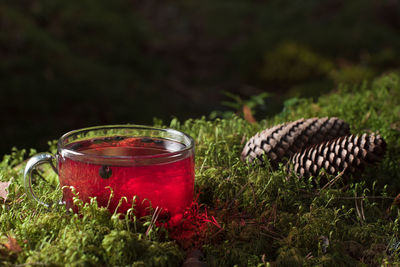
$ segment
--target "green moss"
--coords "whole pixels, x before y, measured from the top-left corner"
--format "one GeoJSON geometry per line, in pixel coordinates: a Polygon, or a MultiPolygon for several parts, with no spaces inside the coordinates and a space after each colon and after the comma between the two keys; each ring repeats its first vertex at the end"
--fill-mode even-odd
{"type": "MultiPolygon", "coordinates": [[[[5,155],[0,165],[0,181],[11,181],[9,198],[0,205],[0,264],[7,266],[18,264],[61,266],[65,265],[76,266],[181,266],[188,251],[194,247],[201,249],[209,266],[294,266],[298,265],[311,266],[361,266],[400,263],[399,243],[400,239],[400,209],[391,203],[400,190],[400,125],[400,76],[394,72],[359,86],[355,85],[342,86],[334,93],[322,96],[315,102],[311,99],[293,99],[288,101],[282,113],[254,124],[249,123],[236,115],[226,119],[208,120],[204,117],[181,122],[175,119],[165,126],[161,120],[155,120],[155,125],[172,127],[190,134],[196,141],[196,178],[195,189],[199,194],[199,213],[207,213],[210,223],[185,243],[171,239],[165,229],[154,228],[149,235],[145,234],[151,218],[138,219],[132,213],[121,220],[118,214],[110,214],[106,209],[98,207],[95,199],[85,205],[77,200],[82,207],[79,214],[68,213],[62,205],[46,209],[27,200],[22,185],[24,160],[36,151],[15,150],[9,155],[5,155]],[[352,133],[378,132],[386,139],[388,150],[383,162],[345,181],[340,180],[327,189],[315,184],[312,179],[298,179],[282,169],[272,170],[267,166],[252,166],[240,161],[239,157],[244,141],[258,131],[281,122],[312,116],[337,116],[350,123],[352,133]],[[15,253],[8,251],[4,245],[9,235],[14,236],[23,251],[15,253]]],[[[54,186],[54,178],[44,170],[42,180],[38,179],[36,187],[39,195],[46,195],[46,200],[56,201],[60,196],[60,190],[54,186]]],[[[54,142],[49,149],[54,153],[54,142]]]]}

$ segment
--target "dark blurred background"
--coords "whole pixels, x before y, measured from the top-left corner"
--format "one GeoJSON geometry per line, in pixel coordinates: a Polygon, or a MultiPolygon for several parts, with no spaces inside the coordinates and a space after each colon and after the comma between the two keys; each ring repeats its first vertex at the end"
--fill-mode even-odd
{"type": "Polygon", "coordinates": [[[191,0],[157,1],[87,0],[71,1],[49,0],[1,0],[0,5],[0,114],[2,126],[0,148],[1,155],[10,152],[11,147],[47,149],[47,141],[55,139],[68,130],[95,125],[123,123],[152,124],[154,116],[168,122],[173,116],[180,119],[223,116],[230,112],[240,112],[240,107],[247,100],[257,118],[262,118],[281,111],[285,99],[295,100],[299,97],[316,97],[335,88],[341,83],[358,83],[399,67],[400,51],[400,3],[396,0],[369,1],[363,0],[307,0],[271,0],[267,1],[247,0],[191,0]]]}

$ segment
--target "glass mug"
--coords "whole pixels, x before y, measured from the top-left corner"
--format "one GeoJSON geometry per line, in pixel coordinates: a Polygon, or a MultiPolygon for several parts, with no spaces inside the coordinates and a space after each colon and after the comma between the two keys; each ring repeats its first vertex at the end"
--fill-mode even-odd
{"type": "Polygon", "coordinates": [[[55,156],[49,153],[41,153],[31,158],[27,163],[24,174],[25,189],[28,196],[46,206],[50,206],[39,200],[32,188],[32,173],[39,164],[49,163],[58,175],[60,186],[63,191],[63,202],[67,208],[72,208],[76,213],[77,209],[72,202],[75,194],[85,203],[89,202],[91,198],[96,197],[99,206],[106,207],[113,213],[122,197],[126,197],[127,201],[122,201],[117,212],[124,213],[134,205],[135,213],[139,217],[149,214],[149,206],[160,211],[159,217],[166,221],[171,225],[177,224],[182,218],[184,211],[192,204],[194,187],[194,142],[191,137],[181,132],[171,129],[158,129],[153,127],[134,125],[111,125],[86,128],[69,132],[63,135],[58,141],[58,148],[55,156]],[[109,198],[112,190],[113,197],[109,198]]]}

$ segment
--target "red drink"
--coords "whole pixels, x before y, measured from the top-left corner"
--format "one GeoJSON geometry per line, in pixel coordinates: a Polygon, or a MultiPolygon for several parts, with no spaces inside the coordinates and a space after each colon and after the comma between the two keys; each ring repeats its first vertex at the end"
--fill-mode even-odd
{"type": "MultiPolygon", "coordinates": [[[[96,197],[99,206],[108,207],[110,212],[114,212],[121,198],[126,197],[128,202],[123,201],[121,205],[117,211],[124,214],[132,205],[133,196],[136,196],[135,207],[135,215],[140,216],[148,214],[150,203],[153,208],[162,208],[162,212],[159,218],[167,219],[171,225],[179,222],[185,209],[190,206],[193,199],[194,173],[194,154],[192,150],[182,153],[178,153],[186,148],[185,144],[167,139],[160,138],[114,136],[108,137],[87,139],[69,143],[63,148],[74,153],[58,154],[58,167],[60,186],[73,186],[79,194],[79,198],[88,203],[91,197],[96,197]],[[113,192],[113,196],[110,201],[111,188],[113,192]]],[[[72,199],[73,195],[70,187],[64,187],[63,198],[68,208],[73,207],[72,199]]]]}

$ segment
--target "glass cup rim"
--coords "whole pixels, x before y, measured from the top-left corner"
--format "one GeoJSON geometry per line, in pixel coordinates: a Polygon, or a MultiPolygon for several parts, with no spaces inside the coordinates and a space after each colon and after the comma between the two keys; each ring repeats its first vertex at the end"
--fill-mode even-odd
{"type": "Polygon", "coordinates": [[[72,156],[73,157],[84,157],[88,159],[106,159],[127,160],[140,160],[158,158],[172,158],[177,157],[181,155],[194,149],[195,142],[193,138],[189,135],[183,132],[174,129],[168,128],[160,128],[151,126],[132,124],[117,124],[115,125],[104,125],[88,127],[74,130],[68,132],[64,134],[58,139],[57,146],[57,152],[66,157],[72,156]],[[180,150],[157,154],[149,155],[131,155],[127,156],[103,155],[98,155],[81,152],[70,148],[66,148],[63,141],[72,136],[81,133],[92,131],[96,131],[103,130],[118,129],[128,129],[147,130],[151,130],[163,132],[178,135],[183,137],[188,140],[188,145],[185,144],[185,147],[180,150]]]}

